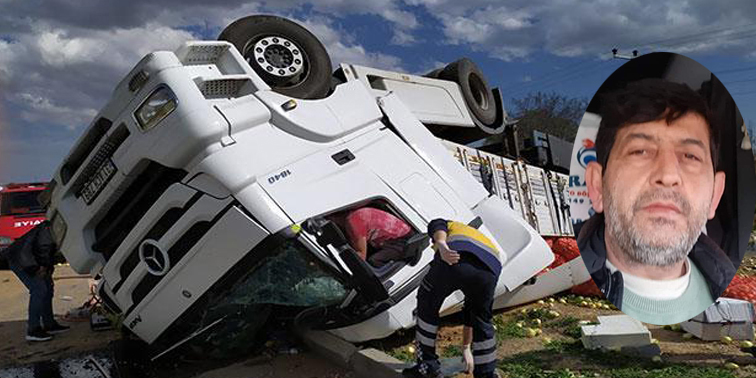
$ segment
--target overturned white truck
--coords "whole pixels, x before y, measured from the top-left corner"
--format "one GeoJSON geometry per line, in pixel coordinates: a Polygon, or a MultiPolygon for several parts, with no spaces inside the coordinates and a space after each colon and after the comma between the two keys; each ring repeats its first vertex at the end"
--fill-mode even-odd
{"type": "MultiPolygon", "coordinates": [[[[151,346],[153,359],[187,342],[214,343],[247,338],[261,326],[274,305],[304,308],[298,318],[354,342],[375,339],[414,325],[415,293],[434,253],[423,233],[429,220],[440,217],[474,223],[502,249],[503,270],[496,290],[498,308],[514,303],[513,294],[555,258],[536,229],[501,195],[492,195],[448,152],[456,147],[438,140],[425,125],[450,126],[493,133],[501,131],[506,119],[499,93],[489,89],[481,74],[470,61],[459,61],[426,78],[343,64],[334,76],[325,49],[308,31],[289,21],[271,16],[251,16],[233,23],[221,35],[222,41],[188,43],[175,52],[153,52],[142,59],[124,79],[55,173],[49,215],[57,243],[75,271],[101,276],[98,292],[107,308],[122,316],[123,325],[151,346]],[[364,206],[380,207],[405,220],[417,234],[405,245],[406,258],[376,269],[358,257],[328,214],[364,206]]],[[[457,292],[444,303],[443,312],[458,310],[464,298],[457,292]]],[[[557,235],[572,232],[563,213],[557,235]]]]}

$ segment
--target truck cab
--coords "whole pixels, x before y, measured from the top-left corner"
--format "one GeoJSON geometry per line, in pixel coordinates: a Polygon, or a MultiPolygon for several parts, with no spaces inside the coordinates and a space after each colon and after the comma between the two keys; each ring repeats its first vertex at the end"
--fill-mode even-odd
{"type": "MultiPolygon", "coordinates": [[[[303,309],[296,319],[354,342],[384,337],[414,324],[415,293],[434,255],[424,231],[432,219],[445,218],[474,224],[500,248],[503,268],[496,290],[497,297],[517,288],[553,261],[552,253],[537,231],[498,197],[490,195],[447,150],[421,120],[433,119],[433,102],[413,106],[394,92],[372,88],[357,76],[339,83],[325,98],[300,99],[272,90],[233,44],[218,42],[190,42],[175,52],[154,52],[143,58],[119,84],[110,99],[56,171],[49,215],[55,240],[75,271],[103,277],[97,290],[107,308],[123,318],[123,325],[150,345],[155,359],[187,343],[230,345],[229,340],[243,342],[257,331],[275,305],[303,309]],[[378,268],[360,259],[344,237],[344,233],[329,217],[338,212],[366,206],[381,208],[404,220],[414,231],[405,248],[405,258],[378,268]]],[[[462,125],[475,127],[456,82],[406,75],[401,80],[417,94],[425,84],[452,94],[462,125]]],[[[447,313],[459,310],[464,297],[454,292],[441,309],[447,313]]],[[[454,123],[445,108],[445,123],[454,123]]]]}

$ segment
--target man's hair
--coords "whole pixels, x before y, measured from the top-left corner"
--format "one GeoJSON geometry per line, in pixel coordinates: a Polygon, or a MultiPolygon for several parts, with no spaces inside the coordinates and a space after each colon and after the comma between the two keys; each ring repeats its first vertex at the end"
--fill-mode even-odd
{"type": "Polygon", "coordinates": [[[669,124],[689,113],[699,114],[705,121],[708,127],[710,151],[714,172],[718,171],[717,167],[719,140],[717,129],[712,125],[712,114],[704,98],[685,84],[670,82],[662,79],[650,78],[629,83],[625,88],[610,93],[602,97],[601,112],[601,121],[595,144],[597,159],[605,171],[616,137],[617,132],[628,125],[655,121],[663,119],[669,124]]]}

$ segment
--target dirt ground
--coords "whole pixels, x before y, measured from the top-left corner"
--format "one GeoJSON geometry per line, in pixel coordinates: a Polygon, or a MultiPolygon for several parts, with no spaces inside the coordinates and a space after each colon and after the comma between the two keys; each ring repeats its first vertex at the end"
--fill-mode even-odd
{"type": "Polygon", "coordinates": [[[53,302],[53,311],[60,322],[71,326],[71,331],[57,336],[52,341],[41,343],[26,342],[25,337],[28,300],[28,291],[10,270],[0,270],[0,340],[3,340],[0,349],[0,367],[38,362],[56,358],[71,356],[104,348],[119,335],[113,331],[91,332],[88,321],[80,322],[66,322],[60,318],[70,310],[80,306],[90,298],[87,278],[78,275],[67,266],[57,266],[54,274],[55,294],[53,302]]]}
{"type": "MultiPolygon", "coordinates": [[[[103,331],[95,332],[91,330],[88,321],[76,322],[67,322],[61,318],[70,310],[80,306],[90,298],[88,282],[88,278],[76,274],[66,265],[58,266],[54,275],[55,291],[53,307],[55,315],[61,323],[71,326],[71,331],[56,336],[52,341],[39,343],[26,342],[25,337],[28,300],[28,292],[14,274],[8,270],[0,270],[0,341],[0,369],[12,366],[24,365],[43,361],[63,359],[106,349],[110,343],[121,336],[115,331],[103,331]]],[[[190,376],[201,378],[246,378],[250,377],[313,378],[353,378],[352,373],[318,357],[312,352],[298,350],[295,354],[285,353],[268,353],[222,367],[217,367],[217,363],[205,364],[188,362],[180,362],[175,365],[177,376],[183,377],[190,376]],[[186,363],[184,371],[178,370],[186,363]]],[[[161,377],[170,377],[174,374],[166,375],[161,373],[161,377]]]]}

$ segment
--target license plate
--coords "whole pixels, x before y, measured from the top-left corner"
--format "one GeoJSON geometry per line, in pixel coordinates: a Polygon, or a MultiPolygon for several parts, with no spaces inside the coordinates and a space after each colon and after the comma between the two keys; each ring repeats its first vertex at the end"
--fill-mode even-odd
{"type": "Polygon", "coordinates": [[[80,194],[87,204],[90,204],[97,196],[117,170],[114,164],[108,159],[99,167],[97,171],[84,186],[80,194]]]}

